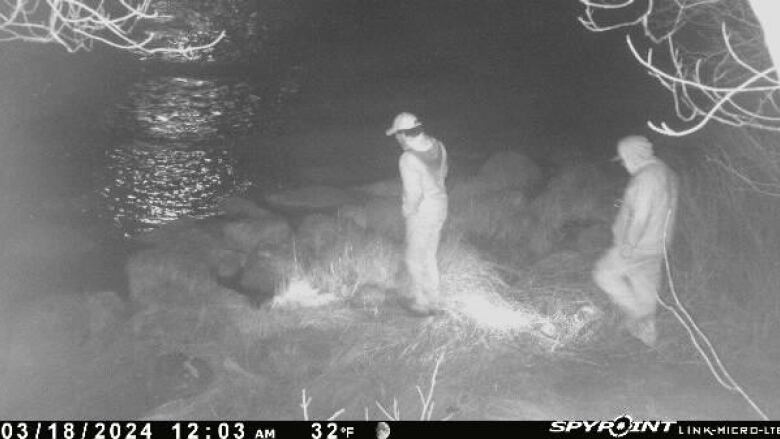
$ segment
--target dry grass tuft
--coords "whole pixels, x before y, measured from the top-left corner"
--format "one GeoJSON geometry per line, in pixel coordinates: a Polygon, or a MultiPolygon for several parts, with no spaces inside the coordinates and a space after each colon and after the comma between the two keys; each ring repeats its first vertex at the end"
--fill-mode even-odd
{"type": "Polygon", "coordinates": [[[396,281],[397,271],[400,265],[400,248],[396,243],[378,235],[366,235],[354,233],[346,235],[344,239],[322,258],[313,262],[309,267],[303,267],[299,269],[308,280],[319,289],[333,294],[342,299],[350,299],[362,285],[375,285],[383,289],[392,289],[396,287],[396,281]]]}

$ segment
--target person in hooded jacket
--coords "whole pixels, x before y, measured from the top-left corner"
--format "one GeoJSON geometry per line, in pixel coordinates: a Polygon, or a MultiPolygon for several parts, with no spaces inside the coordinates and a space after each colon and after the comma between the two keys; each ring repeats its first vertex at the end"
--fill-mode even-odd
{"type": "Polygon", "coordinates": [[[389,136],[394,136],[403,150],[399,160],[399,169],[403,186],[402,205],[402,213],[405,220],[405,242],[404,263],[408,277],[406,297],[409,301],[406,305],[413,313],[421,315],[436,314],[440,309],[439,274],[437,254],[442,228],[447,218],[448,198],[445,183],[448,170],[446,149],[440,141],[426,134],[418,118],[411,113],[400,113],[395,118],[391,127],[385,133],[389,136]]]}
{"type": "Polygon", "coordinates": [[[612,227],[613,245],[598,262],[593,271],[593,280],[626,315],[626,327],[631,334],[649,346],[655,345],[657,337],[655,318],[657,303],[657,293],[661,282],[664,253],[671,241],[676,211],[679,184],[676,174],[664,163],[654,155],[652,143],[643,136],[632,135],[621,139],[617,144],[618,158],[631,176],[623,197],[619,212],[612,227]]]}

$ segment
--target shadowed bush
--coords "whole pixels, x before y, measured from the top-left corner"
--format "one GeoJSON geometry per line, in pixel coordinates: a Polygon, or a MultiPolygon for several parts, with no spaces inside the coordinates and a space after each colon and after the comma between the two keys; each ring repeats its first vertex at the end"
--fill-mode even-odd
{"type": "Polygon", "coordinates": [[[447,228],[471,238],[487,240],[491,243],[516,246],[522,246],[528,239],[528,223],[526,217],[528,210],[528,204],[526,196],[520,191],[514,190],[504,190],[484,193],[472,196],[467,196],[462,193],[454,193],[451,199],[450,212],[447,228]]]}
{"type": "Polygon", "coordinates": [[[614,204],[621,195],[622,187],[616,184],[606,174],[604,170],[594,165],[580,164],[563,168],[552,177],[543,190],[529,205],[529,219],[530,223],[528,233],[530,250],[536,255],[541,256],[549,253],[559,245],[566,236],[566,228],[581,225],[589,226],[595,224],[612,224],[616,211],[614,204]]]}
{"type": "Polygon", "coordinates": [[[498,191],[507,189],[511,189],[523,191],[527,193],[533,190],[541,181],[543,176],[540,167],[529,158],[519,153],[510,151],[505,151],[492,154],[481,167],[476,176],[471,180],[483,186],[489,191],[498,191]]]}
{"type": "Polygon", "coordinates": [[[713,128],[690,140],[688,149],[670,154],[670,161],[676,169],[681,169],[681,188],[677,227],[671,252],[672,274],[679,297],[724,353],[741,358],[749,351],[755,360],[776,357],[780,352],[776,337],[779,329],[780,303],[776,287],[780,282],[778,263],[780,256],[780,232],[776,220],[780,215],[780,198],[764,190],[772,187],[759,184],[775,181],[779,174],[772,168],[773,160],[762,145],[776,144],[776,136],[755,137],[756,133],[713,128]]]}
{"type": "Polygon", "coordinates": [[[603,250],[611,239],[609,228],[616,210],[614,205],[621,195],[621,189],[599,166],[578,164],[564,167],[554,174],[534,198],[519,190],[488,191],[485,187],[474,187],[474,182],[468,181],[456,185],[451,192],[450,216],[447,228],[453,232],[460,233],[484,247],[514,266],[525,265],[531,260],[540,258],[562,248],[573,248],[591,254],[603,250]]]}

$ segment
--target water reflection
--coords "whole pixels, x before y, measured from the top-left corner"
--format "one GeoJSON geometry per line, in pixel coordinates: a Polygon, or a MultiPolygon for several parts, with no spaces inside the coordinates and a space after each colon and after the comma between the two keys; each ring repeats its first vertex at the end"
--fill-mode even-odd
{"type": "Polygon", "coordinates": [[[128,235],[155,227],[183,216],[198,218],[210,216],[217,213],[216,201],[222,196],[241,190],[243,186],[235,176],[235,164],[228,148],[194,148],[182,143],[152,143],[136,141],[110,149],[108,153],[109,160],[108,171],[114,178],[101,192],[107,200],[114,222],[128,235]]]}
{"type": "Polygon", "coordinates": [[[135,138],[188,141],[204,141],[219,136],[232,136],[244,134],[255,128],[258,122],[257,115],[263,101],[247,82],[227,79],[207,79],[173,76],[161,76],[138,82],[131,87],[125,101],[118,106],[115,117],[117,126],[125,130],[135,138]]]}
{"type": "Polygon", "coordinates": [[[106,184],[102,189],[114,222],[127,236],[185,216],[200,218],[218,213],[217,205],[220,198],[243,190],[247,186],[235,174],[236,163],[229,146],[230,138],[251,132],[259,123],[258,114],[263,101],[246,82],[227,79],[209,79],[173,76],[158,76],[140,81],[131,87],[124,102],[116,107],[114,127],[131,139],[107,150],[106,184]]]}

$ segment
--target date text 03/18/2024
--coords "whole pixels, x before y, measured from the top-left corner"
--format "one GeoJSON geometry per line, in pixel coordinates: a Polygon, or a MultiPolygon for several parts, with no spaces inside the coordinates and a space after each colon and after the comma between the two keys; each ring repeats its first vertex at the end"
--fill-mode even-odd
{"type": "MultiPolygon", "coordinates": [[[[15,421],[11,422],[0,422],[0,439],[168,439],[279,439],[275,426],[269,428],[268,423],[250,422],[169,422],[160,421],[143,422],[59,421],[15,421]]],[[[299,430],[301,426],[294,430],[299,430]]]]}

